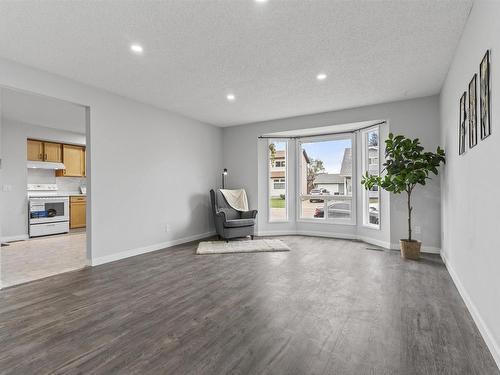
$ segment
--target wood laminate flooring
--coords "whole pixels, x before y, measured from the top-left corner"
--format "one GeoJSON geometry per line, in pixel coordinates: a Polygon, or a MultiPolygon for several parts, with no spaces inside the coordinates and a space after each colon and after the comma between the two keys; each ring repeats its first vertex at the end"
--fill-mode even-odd
{"type": "Polygon", "coordinates": [[[195,255],[196,242],[95,267],[67,273],[0,291],[0,374],[322,374],[500,374],[439,256],[427,255],[419,262],[401,260],[397,251],[368,250],[374,246],[352,241],[296,236],[279,237],[292,248],[291,252],[208,255],[195,255]]]}

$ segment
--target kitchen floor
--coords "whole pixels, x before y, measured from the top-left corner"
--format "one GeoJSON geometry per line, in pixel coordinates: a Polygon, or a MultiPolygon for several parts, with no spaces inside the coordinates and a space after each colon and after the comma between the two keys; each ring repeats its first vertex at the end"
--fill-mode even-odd
{"type": "Polygon", "coordinates": [[[2,246],[0,251],[2,288],[20,284],[61,273],[83,268],[87,265],[86,256],[86,235],[85,230],[73,230],[67,234],[35,238],[24,241],[20,241],[11,243],[7,246],[2,246]]]}

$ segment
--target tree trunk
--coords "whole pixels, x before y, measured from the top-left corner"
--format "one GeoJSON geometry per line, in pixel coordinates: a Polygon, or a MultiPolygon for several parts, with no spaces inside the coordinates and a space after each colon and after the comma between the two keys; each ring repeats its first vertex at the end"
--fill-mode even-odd
{"type": "Polygon", "coordinates": [[[412,209],[411,202],[411,190],[408,190],[407,193],[407,198],[408,216],[408,240],[411,241],[412,241],[412,237],[411,220],[412,209]]]}

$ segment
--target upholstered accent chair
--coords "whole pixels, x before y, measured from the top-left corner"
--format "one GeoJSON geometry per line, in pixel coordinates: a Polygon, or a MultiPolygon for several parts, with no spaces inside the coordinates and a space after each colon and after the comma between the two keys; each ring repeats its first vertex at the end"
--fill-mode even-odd
{"type": "Polygon", "coordinates": [[[252,240],[254,236],[254,231],[257,213],[257,210],[251,210],[244,212],[236,210],[230,206],[218,188],[216,193],[213,189],[210,190],[211,206],[213,216],[216,230],[218,237],[227,241],[228,240],[233,238],[251,236],[252,240]]]}

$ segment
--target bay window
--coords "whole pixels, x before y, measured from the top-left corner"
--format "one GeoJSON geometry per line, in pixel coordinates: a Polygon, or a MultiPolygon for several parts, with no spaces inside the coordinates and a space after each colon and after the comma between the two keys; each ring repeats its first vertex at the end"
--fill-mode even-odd
{"type": "MultiPolygon", "coordinates": [[[[379,127],[372,127],[361,132],[362,154],[362,174],[368,173],[370,175],[379,175],[380,170],[379,139],[379,127]]],[[[380,226],[380,193],[377,185],[375,185],[372,189],[367,190],[363,188],[363,224],[368,227],[379,228],[380,226]]]]}
{"type": "Polygon", "coordinates": [[[268,145],[268,194],[269,222],[276,222],[288,221],[287,192],[288,177],[287,174],[288,143],[286,140],[270,139],[268,145]]]}
{"type": "Polygon", "coordinates": [[[298,174],[299,178],[298,191],[299,219],[344,224],[354,224],[356,220],[355,209],[355,189],[353,189],[353,157],[354,135],[334,135],[329,137],[304,138],[298,142],[298,174]]]}

